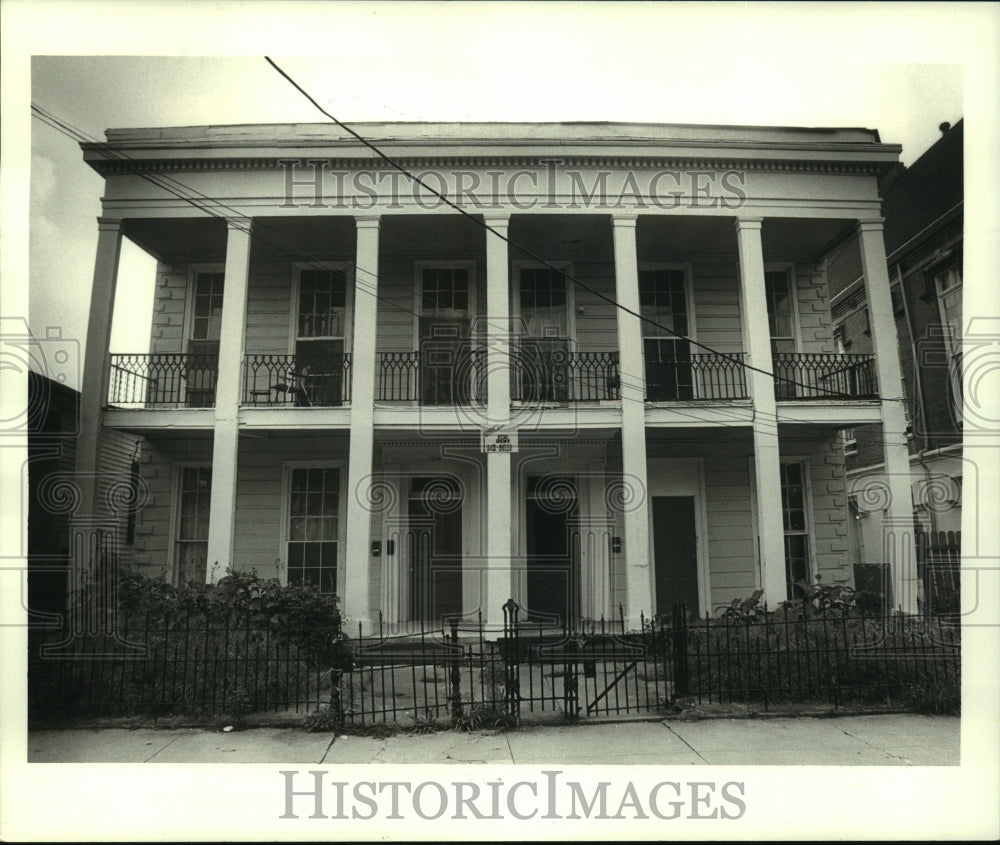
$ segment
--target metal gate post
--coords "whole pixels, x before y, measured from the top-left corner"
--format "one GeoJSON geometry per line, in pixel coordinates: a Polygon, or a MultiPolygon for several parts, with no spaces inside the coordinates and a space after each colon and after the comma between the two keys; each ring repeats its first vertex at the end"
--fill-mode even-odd
{"type": "Polygon", "coordinates": [[[672,627],[672,641],[674,661],[675,693],[676,697],[683,697],[689,695],[689,678],[687,658],[687,632],[684,605],[677,604],[673,605],[672,627]]]}
{"type": "Polygon", "coordinates": [[[453,618],[450,622],[450,637],[451,643],[454,648],[454,652],[450,657],[450,682],[451,686],[450,701],[450,706],[452,722],[456,723],[463,713],[460,684],[461,670],[461,662],[458,650],[458,620],[453,618]]]}
{"type": "Polygon", "coordinates": [[[519,607],[512,597],[502,606],[504,622],[504,641],[502,654],[504,665],[504,715],[511,719],[514,725],[519,724],[520,716],[520,692],[519,669],[520,651],[518,617],[519,607]]]}

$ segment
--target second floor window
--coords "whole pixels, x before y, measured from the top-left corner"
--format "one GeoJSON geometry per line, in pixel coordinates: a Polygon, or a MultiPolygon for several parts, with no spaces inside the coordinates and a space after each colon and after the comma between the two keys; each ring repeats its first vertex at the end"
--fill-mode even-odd
{"type": "Polygon", "coordinates": [[[215,389],[221,333],[223,302],[224,271],[201,272],[195,275],[193,293],[193,308],[187,345],[187,357],[185,377],[186,404],[191,407],[211,407],[214,403],[215,389]]]}
{"type": "Polygon", "coordinates": [[[335,406],[343,403],[346,342],[348,327],[348,287],[346,272],[337,268],[299,270],[299,291],[295,346],[296,404],[311,406],[335,406]]]}
{"type": "Polygon", "coordinates": [[[949,376],[950,403],[956,425],[961,426],[962,420],[962,279],[960,267],[953,266],[935,276],[935,283],[939,312],[948,360],[949,376]]]}
{"type": "Polygon", "coordinates": [[[678,336],[685,336],[689,333],[685,275],[682,269],[655,269],[639,271],[640,312],[643,319],[642,326],[647,398],[651,401],[689,399],[693,398],[693,386],[690,344],[678,336]]]}
{"type": "Polygon", "coordinates": [[[796,352],[796,348],[791,280],[789,270],[773,270],[765,272],[765,289],[772,350],[772,354],[796,352]]]}
{"type": "Polygon", "coordinates": [[[326,269],[304,269],[300,271],[299,284],[298,327],[297,332],[298,338],[343,338],[345,332],[347,296],[346,274],[342,270],[326,269]]]}

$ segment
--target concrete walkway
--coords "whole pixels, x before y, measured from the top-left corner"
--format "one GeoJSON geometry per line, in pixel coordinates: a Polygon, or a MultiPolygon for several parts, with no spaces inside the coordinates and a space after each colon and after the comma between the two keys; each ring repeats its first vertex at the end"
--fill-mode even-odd
{"type": "Polygon", "coordinates": [[[775,765],[956,766],[960,764],[960,720],[956,717],[933,717],[905,714],[827,718],[709,719],[698,721],[635,722],[526,727],[516,731],[463,733],[454,731],[383,738],[310,733],[297,729],[263,728],[226,732],[191,729],[162,729],[46,730],[28,733],[28,762],[32,763],[175,763],[458,764],[775,765]]]}

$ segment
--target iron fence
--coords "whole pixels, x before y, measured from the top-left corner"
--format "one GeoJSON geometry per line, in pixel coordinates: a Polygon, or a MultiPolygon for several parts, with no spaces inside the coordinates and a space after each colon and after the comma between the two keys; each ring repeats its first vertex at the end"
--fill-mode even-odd
{"type": "Polygon", "coordinates": [[[818,610],[802,604],[750,617],[689,618],[681,606],[630,631],[623,617],[566,626],[534,623],[512,599],[504,607],[504,625],[492,629],[480,618],[445,620],[439,628],[389,635],[382,626],[347,637],[340,629],[259,629],[233,623],[209,625],[192,614],[171,625],[151,619],[125,621],[117,634],[70,635],[64,630],[32,630],[29,636],[29,713],[34,717],[195,714],[308,713],[323,710],[334,723],[370,724],[426,720],[478,726],[514,726],[523,718],[586,718],[663,712],[694,704],[731,704],[753,711],[799,703],[833,705],[870,704],[904,706],[914,690],[947,687],[957,692],[960,682],[960,629],[943,617],[862,614],[842,608],[818,610]]]}
{"type": "Polygon", "coordinates": [[[352,376],[351,353],[341,353],[336,355],[316,356],[265,354],[250,354],[245,356],[243,404],[253,406],[290,407],[338,407],[350,401],[352,376]]]}
{"type": "Polygon", "coordinates": [[[700,703],[737,703],[766,710],[772,705],[790,703],[826,703],[837,707],[850,703],[901,705],[918,690],[934,684],[960,685],[960,629],[946,619],[898,614],[868,615],[842,609],[810,610],[811,605],[800,603],[773,613],[762,613],[751,618],[683,619],[682,608],[674,608],[673,627],[677,696],[690,696],[700,703]]]}
{"type": "Polygon", "coordinates": [[[214,406],[219,357],[215,354],[189,353],[154,353],[150,354],[114,354],[110,356],[110,379],[108,401],[109,407],[136,409],[155,407],[177,407],[208,408],[214,406]]]}
{"type": "Polygon", "coordinates": [[[773,355],[773,367],[775,382],[775,395],[777,399],[821,400],[856,399],[876,399],[878,395],[874,356],[856,354],[810,353],[794,353],[780,352],[773,355]]]}
{"type": "Polygon", "coordinates": [[[65,629],[33,629],[29,634],[29,715],[41,717],[195,714],[244,714],[254,712],[308,712],[330,702],[331,645],[336,642],[338,631],[258,628],[236,623],[207,623],[191,614],[170,625],[160,618],[124,619],[115,630],[87,633],[65,629]]]}

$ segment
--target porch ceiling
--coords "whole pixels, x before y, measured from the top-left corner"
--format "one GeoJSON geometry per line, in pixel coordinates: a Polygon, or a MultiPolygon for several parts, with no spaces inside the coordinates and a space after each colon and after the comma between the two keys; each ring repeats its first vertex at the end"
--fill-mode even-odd
{"type": "Polygon", "coordinates": [[[130,219],[126,221],[124,232],[127,237],[159,260],[168,261],[173,260],[185,262],[224,262],[226,253],[227,227],[224,219],[211,217],[207,218],[180,218],[130,219]]]}

